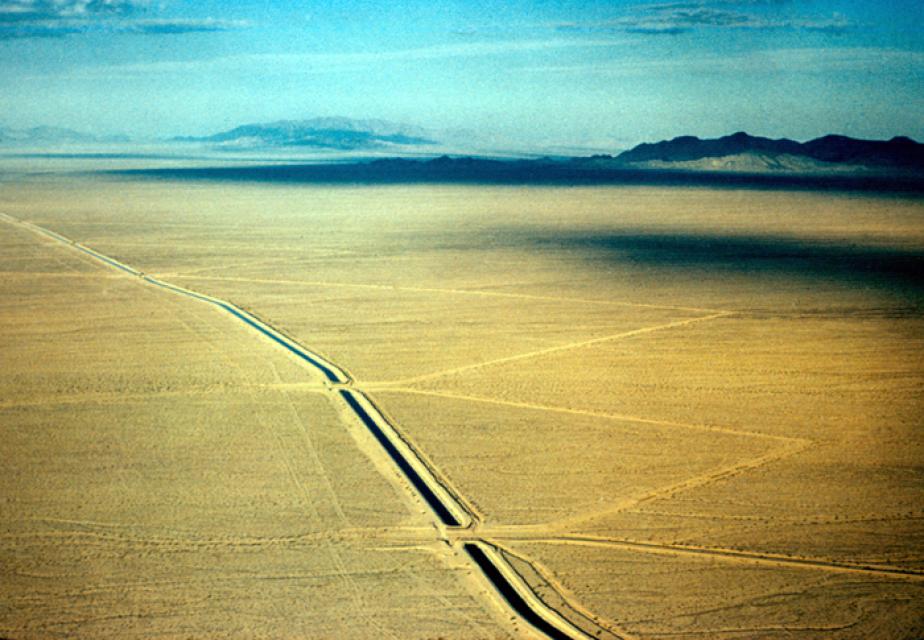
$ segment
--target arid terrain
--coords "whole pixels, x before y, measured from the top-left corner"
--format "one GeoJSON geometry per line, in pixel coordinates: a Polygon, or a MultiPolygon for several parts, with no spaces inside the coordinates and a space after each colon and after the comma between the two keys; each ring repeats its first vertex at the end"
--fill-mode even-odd
{"type": "Polygon", "coordinates": [[[542,602],[581,633],[598,638],[920,638],[924,633],[924,207],[921,198],[830,192],[703,188],[282,185],[49,175],[0,184],[0,370],[0,638],[313,637],[469,638],[543,637],[510,609],[463,550],[475,540],[498,553],[542,602]],[[410,452],[473,520],[469,526],[445,527],[371,434],[336,398],[347,387],[366,393],[410,452]],[[334,382],[216,305],[155,285],[161,281],[229,303],[348,373],[349,383],[334,382]]]}

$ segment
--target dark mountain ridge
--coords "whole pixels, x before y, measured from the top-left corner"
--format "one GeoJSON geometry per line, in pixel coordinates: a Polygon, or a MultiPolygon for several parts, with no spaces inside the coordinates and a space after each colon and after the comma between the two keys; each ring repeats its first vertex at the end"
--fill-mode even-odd
{"type": "Polygon", "coordinates": [[[924,169],[924,146],[906,137],[896,137],[886,141],[856,139],[839,135],[829,135],[802,143],[788,139],[770,139],[739,132],[729,136],[713,139],[702,139],[692,136],[685,136],[655,143],[643,143],[617,156],[615,161],[631,164],[656,162],[663,163],[689,162],[709,158],[717,158],[749,154],[761,154],[772,157],[787,156],[803,157],[815,161],[834,164],[845,164],[877,168],[924,169]]]}

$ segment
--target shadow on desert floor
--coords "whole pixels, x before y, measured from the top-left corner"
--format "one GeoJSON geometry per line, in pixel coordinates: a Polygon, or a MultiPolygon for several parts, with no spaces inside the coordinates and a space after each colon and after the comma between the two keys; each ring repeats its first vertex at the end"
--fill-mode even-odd
{"type": "Polygon", "coordinates": [[[835,242],[809,241],[779,236],[718,234],[710,233],[660,233],[623,231],[579,232],[538,230],[534,233],[521,228],[507,230],[492,236],[491,242],[543,250],[585,253],[588,259],[605,260],[629,265],[681,270],[691,269],[716,275],[733,273],[783,275],[800,278],[848,281],[870,287],[893,289],[893,293],[924,294],[924,250],[835,242]]]}

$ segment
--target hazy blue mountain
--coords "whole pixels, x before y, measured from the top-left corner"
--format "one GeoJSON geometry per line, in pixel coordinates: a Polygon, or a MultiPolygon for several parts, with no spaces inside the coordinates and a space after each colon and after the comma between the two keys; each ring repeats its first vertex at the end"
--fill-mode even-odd
{"type": "Polygon", "coordinates": [[[887,141],[863,140],[837,135],[829,135],[803,143],[787,139],[774,139],[752,136],[742,131],[732,135],[716,139],[701,139],[691,136],[684,136],[661,142],[641,144],[617,156],[615,160],[621,163],[652,168],[676,168],[756,171],[763,170],[792,171],[815,171],[838,168],[830,165],[845,165],[878,169],[924,169],[924,146],[906,137],[896,137],[887,141]],[[714,160],[721,158],[729,161],[721,162],[714,160]]]}
{"type": "Polygon", "coordinates": [[[7,146],[47,146],[122,143],[129,142],[129,138],[125,136],[99,136],[81,132],[66,128],[47,126],[38,126],[21,129],[0,127],[0,144],[7,146]]]}
{"type": "Polygon", "coordinates": [[[380,120],[359,120],[337,117],[302,120],[284,120],[275,122],[243,125],[230,130],[203,137],[176,137],[173,141],[186,142],[209,143],[226,148],[245,149],[267,147],[307,147],[343,151],[399,149],[413,147],[431,146],[437,144],[423,128],[380,120]]]}

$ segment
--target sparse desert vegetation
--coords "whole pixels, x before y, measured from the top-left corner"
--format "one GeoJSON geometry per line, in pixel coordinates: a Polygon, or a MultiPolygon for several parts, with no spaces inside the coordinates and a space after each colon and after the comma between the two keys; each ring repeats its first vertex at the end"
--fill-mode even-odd
{"type": "Polygon", "coordinates": [[[270,342],[206,305],[158,290],[13,223],[0,221],[2,425],[0,636],[335,636],[491,638],[527,634],[461,554],[459,542],[474,537],[493,543],[543,600],[594,637],[825,638],[915,638],[924,633],[924,436],[924,320],[924,206],[919,198],[866,194],[632,187],[312,186],[47,177],[3,184],[0,211],[61,234],[162,280],[230,301],[344,368],[477,521],[468,531],[443,531],[360,425],[338,411],[323,380],[270,342]]]}

